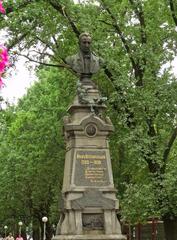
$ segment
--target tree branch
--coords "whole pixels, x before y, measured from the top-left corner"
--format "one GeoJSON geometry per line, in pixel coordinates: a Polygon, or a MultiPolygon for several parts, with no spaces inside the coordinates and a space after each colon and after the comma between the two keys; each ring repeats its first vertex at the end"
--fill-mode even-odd
{"type": "Polygon", "coordinates": [[[78,77],[78,74],[72,70],[72,68],[67,64],[66,63],[54,64],[47,63],[35,60],[26,55],[22,54],[17,54],[20,56],[22,56],[29,60],[31,62],[32,62],[42,65],[50,67],[62,68],[66,68],[67,69],[73,74],[78,77]]]}
{"type": "Polygon", "coordinates": [[[22,56],[26,58],[30,61],[35,63],[47,66],[50,66],[60,68],[65,68],[69,69],[72,68],[68,65],[64,63],[62,64],[52,64],[39,61],[33,59],[26,55],[22,54],[17,54],[20,56],[22,56]]]}
{"type": "Polygon", "coordinates": [[[112,25],[115,29],[119,36],[123,44],[125,49],[129,56],[133,64],[134,64],[134,59],[132,58],[130,49],[126,40],[123,34],[123,33],[120,28],[118,24],[117,25],[117,21],[116,19],[108,7],[108,6],[105,5],[104,0],[101,0],[102,4],[104,8],[108,13],[111,18],[113,23],[112,25]]]}
{"type": "Polygon", "coordinates": [[[140,23],[141,39],[142,44],[148,43],[147,42],[147,36],[145,30],[146,25],[145,24],[144,14],[141,3],[139,3],[139,10],[136,5],[137,3],[134,2],[134,0],[129,0],[129,1],[133,8],[138,19],[140,23]]]}
{"type": "Polygon", "coordinates": [[[71,27],[77,38],[79,38],[80,32],[74,22],[71,18],[66,11],[65,6],[64,6],[59,3],[55,4],[57,3],[55,3],[51,0],[47,0],[52,7],[56,10],[64,17],[67,19],[71,27]]]}
{"type": "Polygon", "coordinates": [[[13,39],[9,45],[7,46],[8,50],[11,50],[14,46],[15,48],[16,44],[22,42],[20,41],[24,41],[22,40],[26,38],[25,37],[30,33],[28,32],[23,34],[18,38],[13,39]]]}
{"type": "Polygon", "coordinates": [[[47,45],[45,46],[54,52],[53,48],[51,46],[38,36],[36,36],[37,41],[38,40],[45,45],[47,45]]]}
{"type": "MultiPolygon", "coordinates": [[[[127,100],[126,100],[124,92],[122,88],[115,83],[115,79],[116,80],[110,70],[105,66],[104,67],[104,72],[105,74],[108,78],[112,84],[115,90],[120,97],[120,100],[123,105],[124,105],[127,118],[126,119],[126,123],[129,128],[133,128],[135,127],[135,123],[133,119],[134,118],[134,114],[133,111],[131,111],[128,107],[127,100]]],[[[115,103],[117,102],[113,102],[112,105],[115,110],[116,110],[119,114],[120,110],[117,104],[115,103]]]]}
{"type": "Polygon", "coordinates": [[[52,36],[52,40],[53,39],[57,49],[59,49],[59,46],[56,38],[54,37],[56,36],[52,36]]]}
{"type": "Polygon", "coordinates": [[[177,26],[177,16],[175,14],[175,9],[174,5],[173,0],[169,0],[170,9],[171,11],[172,17],[176,26],[177,26]]]}
{"type": "Polygon", "coordinates": [[[111,18],[113,23],[112,25],[116,31],[120,38],[122,42],[127,54],[128,54],[130,60],[134,71],[135,77],[137,80],[136,86],[141,86],[144,84],[142,83],[143,73],[141,67],[138,60],[137,63],[132,56],[132,53],[130,48],[119,25],[118,26],[117,21],[115,17],[112,13],[108,7],[108,6],[105,5],[104,0],[100,0],[100,2],[102,2],[103,7],[108,13],[111,18]]]}
{"type": "MultiPolygon", "coordinates": [[[[37,39],[42,43],[53,52],[54,52],[54,54],[58,55],[56,51],[47,43],[43,40],[37,36],[37,39]]],[[[45,55],[51,56],[51,57],[57,61],[59,60],[54,56],[56,55],[52,55],[48,53],[45,53],[45,55]]],[[[59,48],[59,47],[54,36],[52,37],[55,42],[55,44],[58,50],[59,48]]],[[[63,58],[59,56],[59,57],[62,61],[66,63],[65,59],[63,59],[63,58]]]]}
{"type": "Polygon", "coordinates": [[[57,61],[59,60],[57,59],[56,59],[54,55],[44,52],[44,49],[41,53],[41,51],[33,50],[29,52],[33,53],[31,52],[33,52],[38,54],[44,57],[47,56],[51,59],[53,59],[57,61]]]}
{"type": "MultiPolygon", "coordinates": [[[[141,41],[142,45],[147,43],[147,37],[145,29],[146,27],[145,23],[144,14],[142,7],[141,2],[134,2],[134,0],[129,0],[130,4],[131,4],[138,19],[140,23],[140,27],[141,41]],[[138,8],[139,6],[139,10],[138,8]]],[[[143,77],[145,69],[146,63],[146,59],[145,57],[141,57],[143,58],[141,59],[143,64],[142,64],[138,62],[137,64],[137,68],[136,70],[139,77],[139,79],[137,83],[135,84],[138,86],[143,86],[143,77]]]]}
{"type": "Polygon", "coordinates": [[[112,26],[114,26],[112,24],[104,20],[98,20],[101,22],[107,25],[112,26]]]}
{"type": "Polygon", "coordinates": [[[177,135],[177,127],[175,128],[174,128],[172,132],[169,140],[164,151],[163,156],[163,162],[164,164],[162,169],[162,173],[166,172],[165,171],[166,163],[171,150],[174,143],[176,139],[177,135]]]}

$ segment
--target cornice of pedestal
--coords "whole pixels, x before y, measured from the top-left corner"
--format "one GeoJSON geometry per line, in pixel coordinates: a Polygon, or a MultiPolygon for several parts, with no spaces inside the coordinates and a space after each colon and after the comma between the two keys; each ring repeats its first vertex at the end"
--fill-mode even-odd
{"type": "Polygon", "coordinates": [[[72,121],[72,118],[68,117],[67,116],[64,120],[64,127],[65,131],[84,131],[85,128],[90,124],[91,124],[95,125],[98,131],[101,132],[112,132],[114,131],[114,127],[112,124],[111,120],[107,117],[106,117],[103,119],[96,115],[92,113],[91,113],[81,118],[79,118],[74,121],[72,121]]]}

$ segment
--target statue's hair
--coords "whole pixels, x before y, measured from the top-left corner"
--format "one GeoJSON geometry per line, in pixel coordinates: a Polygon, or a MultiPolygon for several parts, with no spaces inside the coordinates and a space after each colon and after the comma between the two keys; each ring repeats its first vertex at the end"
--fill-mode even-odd
{"type": "Polygon", "coordinates": [[[91,40],[91,36],[90,33],[86,32],[84,32],[80,34],[79,37],[79,42],[82,38],[83,37],[85,36],[90,38],[91,40]]]}

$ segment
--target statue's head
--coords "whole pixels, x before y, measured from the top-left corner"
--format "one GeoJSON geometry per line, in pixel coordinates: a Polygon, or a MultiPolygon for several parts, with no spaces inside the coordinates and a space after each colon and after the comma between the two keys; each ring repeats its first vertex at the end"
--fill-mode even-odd
{"type": "Polygon", "coordinates": [[[83,33],[81,33],[79,37],[79,44],[81,51],[85,53],[89,53],[90,52],[91,42],[92,41],[91,36],[89,33],[85,32],[83,33]]]}

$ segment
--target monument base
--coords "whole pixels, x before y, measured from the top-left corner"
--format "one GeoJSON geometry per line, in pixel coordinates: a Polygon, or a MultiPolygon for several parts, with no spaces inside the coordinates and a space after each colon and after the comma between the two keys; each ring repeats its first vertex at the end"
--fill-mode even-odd
{"type": "Polygon", "coordinates": [[[52,240],[125,240],[127,239],[126,236],[125,236],[121,234],[112,234],[108,235],[104,234],[98,234],[100,233],[96,234],[94,231],[94,233],[82,235],[57,235],[52,238],[52,240]]]}
{"type": "Polygon", "coordinates": [[[60,218],[57,226],[56,233],[52,240],[126,240],[125,236],[121,234],[121,228],[119,220],[116,215],[119,213],[119,202],[116,195],[116,191],[114,187],[108,137],[113,132],[114,128],[110,119],[105,114],[106,107],[104,104],[104,98],[102,98],[97,88],[93,86],[90,79],[85,77],[78,86],[77,93],[73,103],[68,110],[69,115],[65,116],[64,121],[64,134],[66,142],[66,150],[64,176],[62,192],[62,205],[60,211],[60,218]]]}

